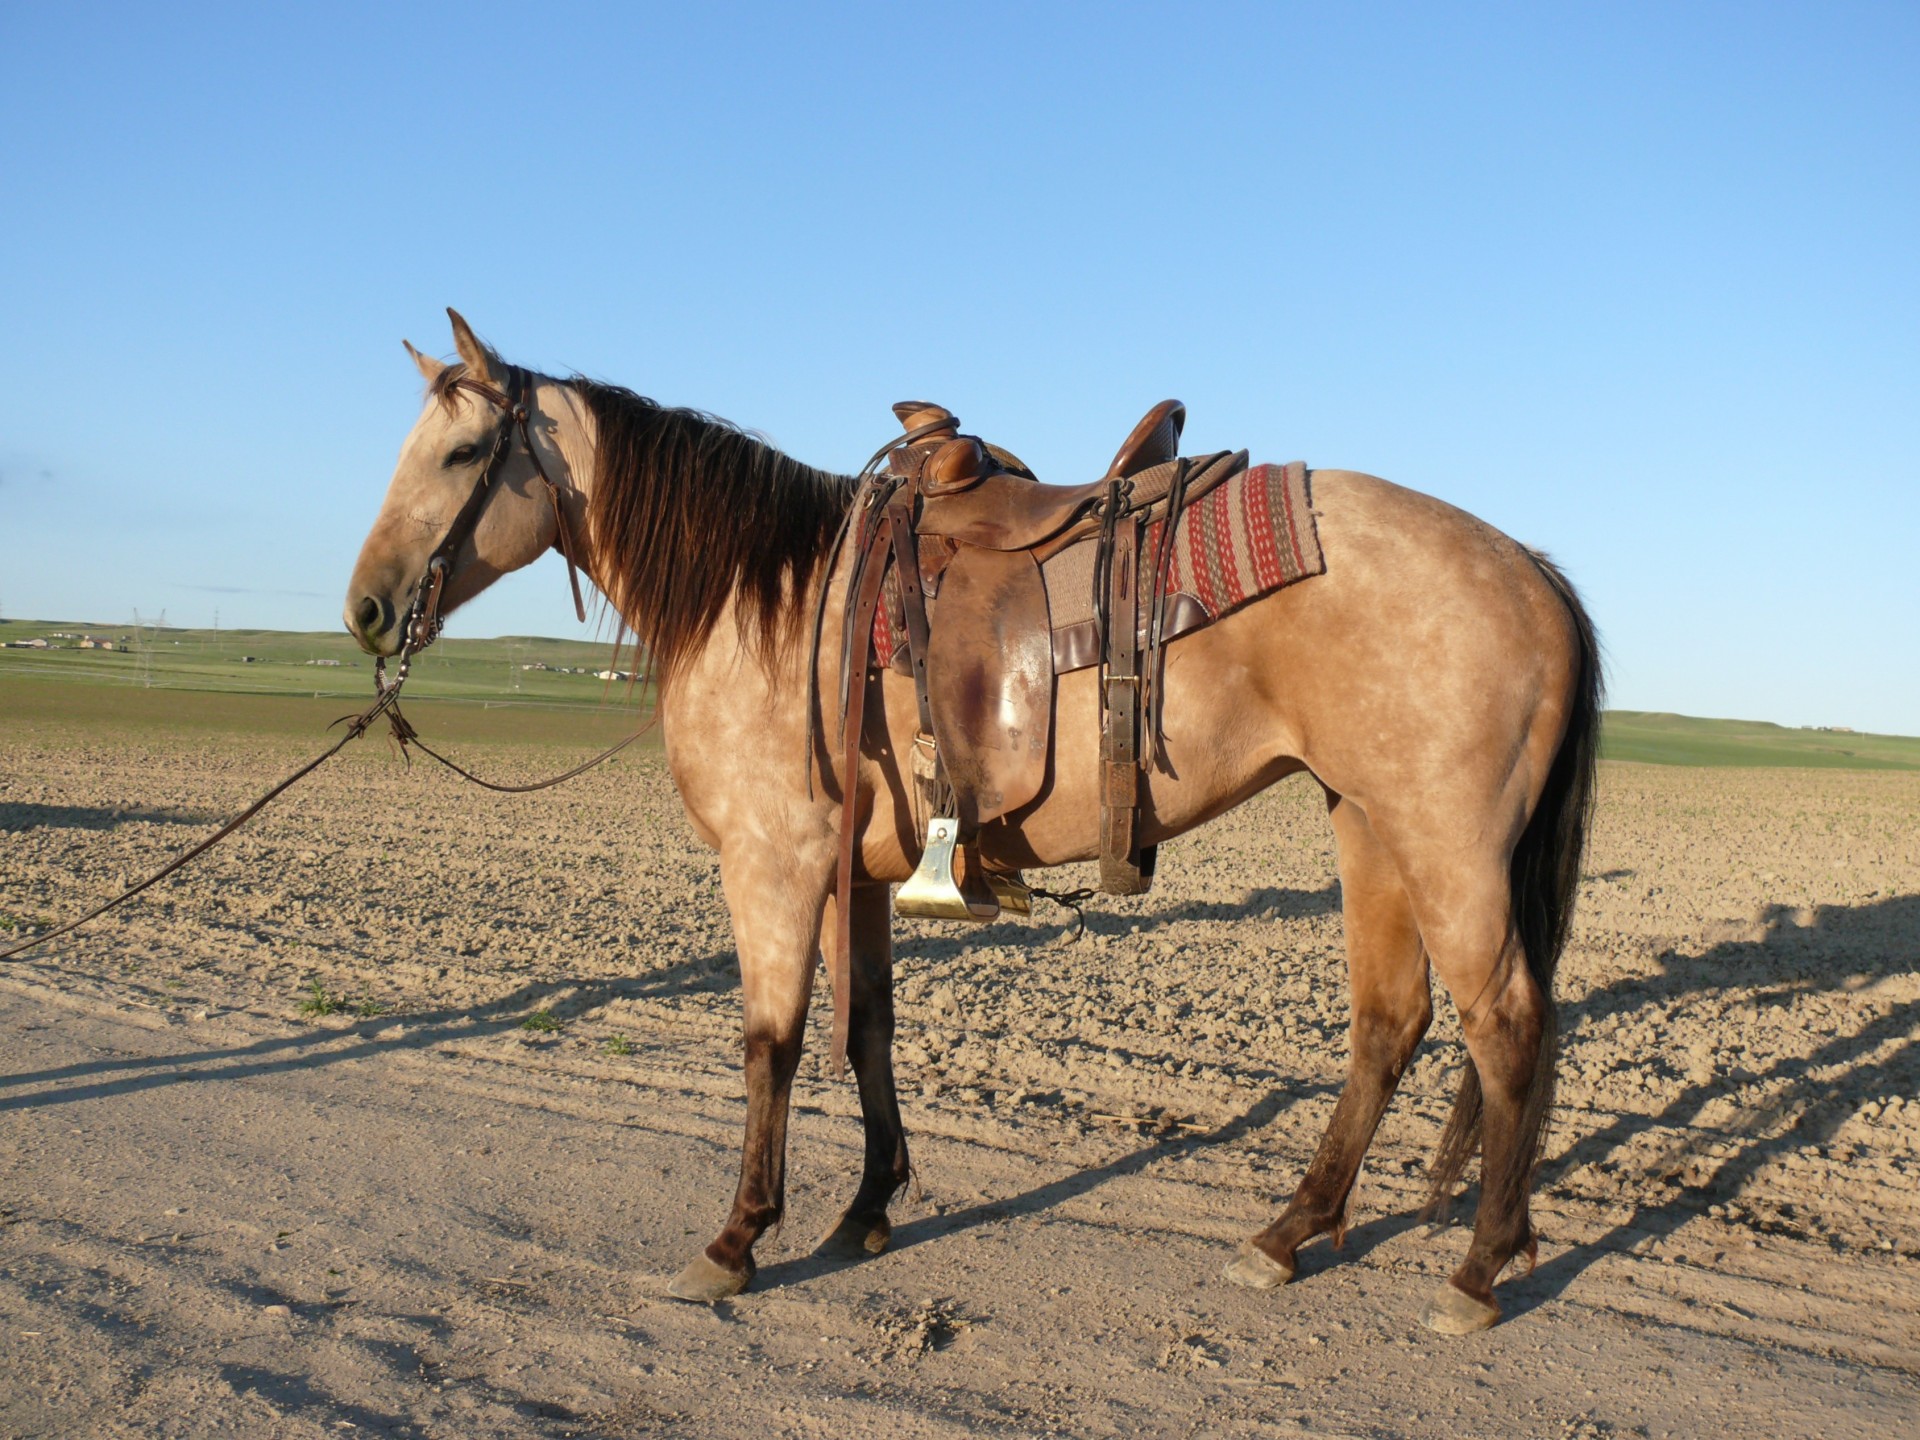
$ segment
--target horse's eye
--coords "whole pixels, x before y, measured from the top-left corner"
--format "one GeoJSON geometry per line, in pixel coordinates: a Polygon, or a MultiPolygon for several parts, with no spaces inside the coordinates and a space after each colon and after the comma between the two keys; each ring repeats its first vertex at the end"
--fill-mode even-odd
{"type": "Polygon", "coordinates": [[[458,447],[449,453],[444,463],[447,468],[452,468],[466,465],[472,463],[478,455],[478,446],[471,444],[467,444],[458,447]]]}

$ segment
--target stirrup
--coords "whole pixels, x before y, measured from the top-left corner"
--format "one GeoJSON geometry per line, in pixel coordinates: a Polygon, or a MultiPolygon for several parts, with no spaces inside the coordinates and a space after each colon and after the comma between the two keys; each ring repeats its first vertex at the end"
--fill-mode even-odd
{"type": "Polygon", "coordinates": [[[894,910],[897,915],[981,922],[993,921],[1000,915],[1001,903],[991,891],[978,900],[963,893],[956,879],[954,862],[958,839],[958,820],[953,817],[934,817],[929,823],[925,847],[918,867],[896,894],[894,910]]]}

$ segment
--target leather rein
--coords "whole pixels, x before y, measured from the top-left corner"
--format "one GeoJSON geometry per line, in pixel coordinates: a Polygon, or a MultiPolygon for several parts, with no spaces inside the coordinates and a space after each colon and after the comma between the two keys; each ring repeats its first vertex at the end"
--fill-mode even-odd
{"type": "Polygon", "coordinates": [[[375,700],[361,713],[332,722],[346,728],[331,746],[293,772],[208,836],[156,871],[83,915],[0,951],[0,960],[8,960],[74,930],[140,894],[231,836],[286,790],[319,767],[385,716],[404,758],[412,746],[473,784],[501,793],[529,793],[558,785],[604,763],[639,739],[652,724],[649,719],[623,739],[588,760],[556,776],[526,784],[502,784],[483,779],[425,744],[397,705],[414,657],[437,640],[443,626],[440,610],[445,583],[459,549],[473,536],[510,452],[516,431],[548,496],[558,525],[554,545],[566,560],[577,618],[586,618],[573,543],[558,486],[547,473],[529,430],[529,374],[517,367],[509,371],[507,391],[464,375],[447,388],[467,390],[499,408],[503,416],[494,434],[487,465],[429,559],[405,617],[394,679],[386,677],[385,657],[375,657],[375,700]]]}

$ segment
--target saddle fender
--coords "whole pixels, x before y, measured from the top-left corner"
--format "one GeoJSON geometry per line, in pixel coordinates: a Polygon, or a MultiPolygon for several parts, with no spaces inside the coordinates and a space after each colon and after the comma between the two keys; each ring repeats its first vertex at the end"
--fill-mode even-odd
{"type": "Polygon", "coordinates": [[[970,837],[980,826],[1030,804],[1045,783],[1050,745],[1054,673],[1047,593],[1040,569],[1031,553],[960,546],[940,577],[939,623],[933,627],[928,649],[929,697],[936,742],[956,794],[962,837],[970,837]]]}

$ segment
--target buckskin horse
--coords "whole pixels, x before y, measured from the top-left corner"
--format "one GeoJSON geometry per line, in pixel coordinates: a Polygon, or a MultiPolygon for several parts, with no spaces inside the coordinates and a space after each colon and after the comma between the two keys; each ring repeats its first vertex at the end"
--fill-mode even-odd
{"type": "MultiPolygon", "coordinates": [[[[783,1213],[786,1124],[823,933],[842,937],[844,1040],[858,1086],[866,1142],[860,1184],[823,1250],[850,1260],[881,1252],[889,1238],[888,1204],[910,1175],[892,1065],[890,892],[924,858],[913,756],[926,690],[855,646],[856,685],[819,634],[852,634],[863,542],[846,543],[862,485],[804,465],[724,421],[581,378],[556,379],[505,364],[450,310],[459,362],[444,364],[409,347],[428,393],[350,580],[345,624],[368,653],[388,657],[430,639],[444,614],[555,547],[589,576],[650,657],[667,762],[694,831],[716,851],[737,945],[743,1004],[747,1109],[741,1177],[725,1227],[671,1282],[675,1297],[710,1303],[742,1291],[754,1276],[753,1244],[783,1213]],[[827,701],[835,689],[855,706],[836,726],[827,701]],[[852,763],[830,743],[853,731],[852,763]]],[[[1550,1107],[1555,1057],[1554,969],[1567,932],[1591,807],[1601,688],[1596,635],[1569,581],[1543,556],[1446,503],[1355,471],[1313,470],[1308,483],[1325,573],[1268,593],[1166,643],[1159,657],[1153,761],[1137,769],[1137,851],[1180,835],[1302,769],[1324,788],[1336,839],[1351,993],[1349,1073],[1323,1139],[1285,1210],[1232,1256],[1225,1278],[1261,1290],[1290,1282],[1300,1244],[1345,1230],[1347,1198],[1381,1116],[1431,1018],[1430,969],[1456,1005],[1470,1061],[1432,1166],[1433,1203],[1444,1205],[1477,1150],[1482,1181],[1468,1254],[1422,1316],[1431,1328],[1460,1335],[1497,1322],[1493,1284],[1511,1259],[1535,1255],[1528,1194],[1550,1107]]],[[[1035,795],[973,834],[975,852],[1002,874],[1093,858],[1101,852],[1111,756],[1102,757],[1103,667],[1050,675],[1044,779],[1035,795]]]]}

